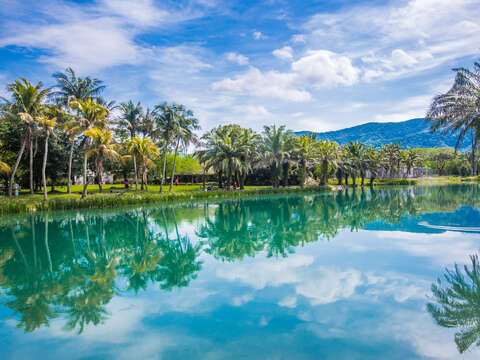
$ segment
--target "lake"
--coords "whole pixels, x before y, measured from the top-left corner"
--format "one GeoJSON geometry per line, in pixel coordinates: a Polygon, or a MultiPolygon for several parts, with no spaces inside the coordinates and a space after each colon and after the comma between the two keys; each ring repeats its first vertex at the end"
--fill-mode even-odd
{"type": "Polygon", "coordinates": [[[453,185],[368,189],[351,189],[329,193],[262,197],[125,209],[65,212],[4,217],[0,221],[0,359],[353,359],[478,359],[480,335],[480,271],[471,260],[480,247],[480,194],[478,185],[453,185]],[[456,263],[461,275],[464,265],[471,270],[472,279],[454,273],[456,263]]]}

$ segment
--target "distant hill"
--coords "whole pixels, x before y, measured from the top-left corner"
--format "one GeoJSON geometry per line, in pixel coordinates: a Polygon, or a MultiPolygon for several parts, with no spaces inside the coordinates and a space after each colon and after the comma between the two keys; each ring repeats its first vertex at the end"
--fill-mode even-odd
{"type": "MultiPolygon", "coordinates": [[[[455,147],[457,139],[454,135],[443,136],[439,134],[432,134],[429,129],[430,125],[426,123],[424,118],[418,118],[400,122],[393,122],[383,123],[371,122],[356,126],[335,131],[316,133],[318,139],[327,139],[338,142],[341,145],[348,143],[355,140],[369,145],[380,146],[384,144],[400,142],[406,148],[422,148],[449,147],[455,147]]],[[[469,144],[467,139],[460,145],[460,150],[468,148],[469,144]]],[[[308,131],[300,131],[294,133],[298,136],[305,135],[309,133],[308,131]]]]}

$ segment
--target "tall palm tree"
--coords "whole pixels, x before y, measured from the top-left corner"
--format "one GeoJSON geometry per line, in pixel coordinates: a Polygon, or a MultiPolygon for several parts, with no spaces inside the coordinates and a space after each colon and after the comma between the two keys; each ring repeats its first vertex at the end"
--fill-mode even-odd
{"type": "Polygon", "coordinates": [[[139,164],[142,170],[142,178],[141,189],[144,190],[144,184],[147,191],[148,191],[148,186],[147,175],[148,169],[155,169],[155,164],[153,161],[158,155],[159,151],[157,147],[150,138],[133,137],[126,144],[127,151],[132,155],[123,157],[123,159],[130,158],[136,158],[139,160],[139,164]]]}
{"type": "Polygon", "coordinates": [[[264,126],[262,150],[264,160],[270,167],[272,171],[272,183],[274,188],[278,188],[282,171],[282,164],[285,158],[289,157],[291,155],[288,151],[288,140],[291,133],[290,131],[286,130],[284,125],[277,127],[273,125],[271,126],[264,126]]]}
{"type": "MultiPolygon", "coordinates": [[[[129,131],[130,135],[130,139],[133,139],[136,135],[140,128],[143,115],[143,110],[140,103],[135,104],[130,100],[129,102],[120,104],[121,116],[118,122],[120,126],[125,128],[129,131]]],[[[138,174],[136,161],[136,157],[137,156],[133,155],[134,175],[135,180],[136,190],[138,190],[138,174]]],[[[142,191],[143,189],[143,182],[142,184],[142,191]]]]}
{"type": "Polygon", "coordinates": [[[52,135],[55,136],[55,134],[53,130],[55,126],[56,122],[56,118],[54,117],[44,116],[37,120],[40,127],[45,134],[45,138],[44,153],[42,165],[42,181],[43,187],[44,201],[48,200],[47,189],[46,172],[45,174],[46,169],[48,150],[49,137],[52,135]]]}
{"type": "MultiPolygon", "coordinates": [[[[76,110],[79,115],[79,122],[84,130],[86,130],[94,127],[102,130],[106,128],[108,121],[108,117],[109,111],[104,107],[91,100],[85,101],[74,101],[70,103],[70,107],[74,110],[76,110]]],[[[84,143],[83,174],[83,180],[84,184],[82,194],[82,200],[87,196],[87,175],[88,147],[90,143],[90,138],[86,136],[84,143]]]]}
{"type": "Polygon", "coordinates": [[[63,120],[59,125],[59,126],[63,132],[67,137],[70,143],[69,157],[68,161],[67,178],[67,193],[71,195],[72,173],[72,169],[73,155],[75,148],[75,141],[78,137],[84,130],[83,124],[77,117],[71,116],[66,116],[63,120]]]}
{"type": "Polygon", "coordinates": [[[103,175],[103,159],[106,158],[112,161],[119,158],[120,156],[117,151],[117,144],[113,143],[113,138],[112,131],[99,129],[99,128],[94,127],[88,129],[83,132],[84,135],[89,137],[92,143],[90,149],[86,154],[86,159],[94,155],[95,155],[96,171],[98,178],[99,192],[102,193],[103,175]]]}
{"type": "Polygon", "coordinates": [[[317,155],[318,159],[321,163],[322,176],[321,177],[320,184],[323,185],[327,184],[328,180],[328,176],[329,170],[328,172],[329,165],[336,165],[339,158],[340,152],[340,148],[336,142],[332,142],[328,140],[320,140],[317,144],[317,155]]]}
{"type": "Polygon", "coordinates": [[[170,105],[166,102],[155,106],[154,112],[157,114],[156,119],[157,126],[159,133],[159,135],[163,143],[163,162],[161,179],[160,186],[160,192],[164,191],[163,190],[163,186],[165,181],[166,173],[166,167],[168,150],[172,143],[172,139],[178,127],[178,118],[175,112],[174,105],[170,105]]]}
{"type": "Polygon", "coordinates": [[[453,69],[457,74],[453,86],[445,93],[435,97],[426,116],[427,121],[431,123],[431,131],[439,131],[443,134],[452,133],[457,134],[458,138],[456,145],[456,150],[466,135],[471,134],[472,150],[471,162],[473,175],[477,174],[476,152],[480,138],[480,62],[475,62],[473,70],[462,68],[453,69]]]}
{"type": "Polygon", "coordinates": [[[48,88],[43,88],[43,84],[40,82],[35,86],[24,78],[22,78],[7,86],[12,96],[12,102],[8,101],[3,111],[7,120],[19,122],[23,128],[22,136],[20,140],[20,148],[18,152],[16,161],[11,172],[8,194],[11,198],[16,173],[25,148],[28,142],[30,150],[30,189],[33,193],[33,139],[36,122],[43,114],[45,110],[44,103],[51,90],[48,88]]]}
{"type": "Polygon", "coordinates": [[[57,80],[56,90],[51,93],[56,102],[66,107],[72,101],[85,101],[94,99],[99,96],[102,91],[104,90],[105,86],[101,80],[94,78],[87,77],[83,78],[77,76],[75,72],[72,68],[68,67],[64,72],[57,72],[52,75],[57,80]]]}
{"type": "Polygon", "coordinates": [[[186,149],[191,143],[198,143],[198,139],[194,131],[200,129],[197,119],[193,117],[193,112],[187,109],[182,105],[174,104],[174,112],[176,120],[173,134],[174,134],[175,147],[174,154],[174,158],[170,182],[170,186],[169,191],[171,192],[173,187],[175,172],[176,164],[176,160],[180,144],[186,149]]]}
{"type": "Polygon", "coordinates": [[[295,150],[295,155],[298,160],[299,169],[298,177],[300,185],[303,189],[307,175],[307,168],[317,157],[318,152],[318,148],[315,134],[310,134],[307,136],[301,136],[297,138],[297,142],[295,150]]]}

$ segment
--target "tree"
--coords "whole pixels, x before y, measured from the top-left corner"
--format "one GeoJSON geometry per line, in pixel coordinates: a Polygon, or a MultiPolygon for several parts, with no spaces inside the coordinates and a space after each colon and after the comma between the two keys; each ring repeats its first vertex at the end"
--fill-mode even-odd
{"type": "MultiPolygon", "coordinates": [[[[105,129],[107,125],[109,111],[104,107],[91,100],[83,101],[74,101],[70,103],[70,107],[78,112],[79,116],[79,121],[82,127],[86,130],[94,127],[100,130],[105,129]]],[[[87,137],[84,142],[84,146],[83,173],[83,180],[84,184],[82,194],[82,200],[87,196],[87,187],[88,183],[87,178],[87,168],[89,139],[87,137]]],[[[85,135],[84,131],[82,135],[85,135]]]]}
{"type": "MultiPolygon", "coordinates": [[[[121,127],[127,128],[130,134],[130,139],[133,139],[136,135],[140,128],[143,114],[143,110],[139,102],[135,105],[131,100],[127,103],[122,103],[120,106],[121,113],[121,117],[118,123],[121,127]]],[[[136,190],[138,190],[138,177],[136,159],[134,154],[132,158],[133,161],[136,190]]],[[[143,180],[142,182],[142,191],[143,189],[143,180]]]]}
{"type": "Polygon", "coordinates": [[[418,152],[414,149],[410,149],[408,150],[404,150],[402,153],[402,159],[406,167],[406,172],[405,177],[408,177],[412,168],[414,167],[416,163],[419,158],[419,156],[418,152]]]}
{"type": "Polygon", "coordinates": [[[42,166],[42,181],[43,187],[44,201],[48,201],[47,188],[46,174],[45,172],[47,163],[48,149],[49,137],[51,135],[56,136],[53,130],[55,126],[56,122],[56,118],[54,117],[44,116],[37,120],[40,127],[45,134],[45,139],[44,152],[42,166]]]}
{"type": "Polygon", "coordinates": [[[90,138],[92,143],[90,149],[86,152],[85,156],[88,160],[88,158],[94,155],[96,156],[95,162],[96,166],[96,173],[98,177],[99,192],[102,193],[103,173],[103,159],[106,158],[112,161],[120,157],[117,151],[117,144],[113,144],[113,136],[111,131],[107,130],[102,130],[98,128],[94,127],[88,129],[84,131],[84,135],[90,138]]]}
{"type": "Polygon", "coordinates": [[[455,149],[457,149],[462,140],[470,133],[472,141],[472,150],[471,163],[473,175],[477,175],[476,151],[480,137],[480,62],[475,62],[473,71],[465,68],[455,68],[456,75],[453,86],[444,94],[439,95],[434,98],[426,117],[427,121],[431,123],[431,129],[433,132],[438,131],[444,134],[452,133],[458,135],[458,140],[455,149]]]}
{"type": "Polygon", "coordinates": [[[394,143],[396,144],[390,143],[392,144],[387,144],[383,145],[381,150],[385,163],[389,177],[393,177],[399,169],[401,158],[401,148],[400,143],[394,143]]]}
{"type": "MultiPolygon", "coordinates": [[[[340,151],[338,144],[336,142],[332,142],[328,140],[320,140],[317,144],[317,156],[321,164],[322,176],[320,182],[321,185],[326,185],[328,181],[328,173],[329,173],[328,169],[330,165],[336,166],[339,157],[340,151]]],[[[338,180],[341,181],[341,176],[338,180]]]]}
{"type": "Polygon", "coordinates": [[[33,138],[36,122],[43,114],[45,110],[45,101],[50,92],[50,88],[43,88],[43,84],[40,82],[36,85],[32,84],[24,78],[22,78],[8,85],[8,89],[12,94],[12,102],[7,101],[7,106],[5,106],[3,111],[7,120],[21,123],[23,129],[23,133],[20,142],[20,148],[18,152],[16,161],[11,174],[8,192],[9,197],[11,197],[16,173],[26,145],[28,141],[30,152],[30,189],[33,194],[33,138]]]}
{"type": "Polygon", "coordinates": [[[161,179],[160,186],[160,192],[164,191],[163,190],[163,186],[165,181],[166,173],[166,163],[168,150],[171,145],[174,134],[178,126],[178,119],[175,113],[174,105],[170,105],[166,102],[156,106],[154,110],[158,116],[155,117],[159,134],[159,136],[163,143],[163,163],[161,179]]]}
{"type": "Polygon", "coordinates": [[[298,172],[298,177],[300,185],[303,189],[307,175],[307,168],[313,161],[317,159],[318,152],[318,148],[316,140],[316,135],[312,133],[307,136],[301,136],[297,138],[297,143],[295,149],[295,155],[298,160],[299,165],[298,172]]]}
{"type": "Polygon", "coordinates": [[[480,269],[478,255],[471,255],[472,267],[465,265],[463,270],[456,264],[454,270],[446,270],[444,276],[445,284],[440,279],[432,285],[431,289],[436,301],[427,305],[428,310],[437,323],[441,326],[449,328],[461,328],[455,335],[455,342],[460,353],[464,353],[473,343],[480,347],[480,269]]]}
{"type": "Polygon", "coordinates": [[[148,186],[147,175],[148,169],[155,169],[156,166],[153,160],[158,156],[159,152],[157,147],[150,138],[144,138],[134,137],[126,143],[127,150],[131,155],[124,157],[124,159],[132,157],[133,158],[138,158],[140,166],[142,170],[142,178],[141,189],[144,190],[144,184],[147,191],[148,191],[148,186]]]}
{"type": "Polygon", "coordinates": [[[71,101],[80,101],[95,100],[105,88],[102,81],[95,78],[86,77],[84,78],[78,77],[72,68],[68,67],[64,73],[60,72],[57,72],[52,75],[56,80],[57,84],[55,86],[56,90],[51,93],[56,102],[67,108],[71,101]]]}
{"type": "Polygon", "coordinates": [[[277,127],[273,125],[271,126],[264,126],[262,151],[264,162],[270,166],[272,173],[271,175],[273,187],[278,189],[282,171],[282,166],[284,159],[290,156],[288,149],[288,139],[291,132],[286,130],[284,125],[277,127]]]}
{"type": "Polygon", "coordinates": [[[184,148],[187,148],[190,143],[197,143],[198,139],[194,132],[196,130],[200,129],[197,119],[193,117],[193,112],[187,109],[182,105],[174,105],[174,113],[177,120],[175,123],[176,125],[173,132],[175,141],[174,161],[172,171],[169,191],[171,192],[173,187],[175,172],[176,158],[178,153],[179,145],[182,144],[184,148]]]}

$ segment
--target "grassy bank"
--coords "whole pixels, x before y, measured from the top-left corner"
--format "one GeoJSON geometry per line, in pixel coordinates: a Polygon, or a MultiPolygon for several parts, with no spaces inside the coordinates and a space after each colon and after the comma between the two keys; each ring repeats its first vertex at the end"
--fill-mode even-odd
{"type": "Polygon", "coordinates": [[[165,203],[183,200],[233,198],[261,195],[299,193],[324,192],[332,190],[329,186],[320,187],[319,186],[302,188],[296,187],[280,188],[276,189],[268,187],[251,187],[241,191],[213,191],[209,192],[199,191],[177,191],[170,193],[140,192],[130,191],[121,195],[107,192],[101,194],[97,193],[89,195],[86,199],[81,200],[79,194],[60,194],[51,195],[48,201],[43,201],[41,195],[25,195],[11,200],[7,198],[0,198],[0,214],[27,213],[40,211],[82,209],[109,208],[128,205],[165,203]]]}

